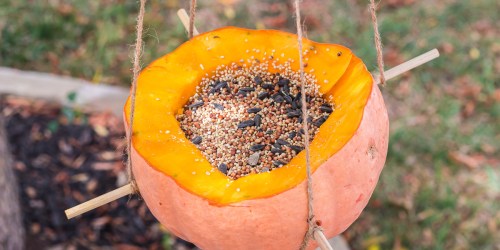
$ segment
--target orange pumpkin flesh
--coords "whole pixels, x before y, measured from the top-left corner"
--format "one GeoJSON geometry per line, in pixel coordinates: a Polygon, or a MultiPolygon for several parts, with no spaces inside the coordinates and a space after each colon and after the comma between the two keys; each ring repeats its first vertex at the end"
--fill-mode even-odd
{"type": "MultiPolygon", "coordinates": [[[[173,52],[155,61],[140,73],[137,89],[132,158],[136,179],[142,196],[153,213],[164,226],[179,236],[196,244],[203,249],[296,249],[306,231],[307,200],[305,189],[305,152],[301,152],[285,166],[267,173],[252,174],[233,181],[211,166],[198,149],[186,137],[174,117],[193,94],[202,77],[207,77],[218,66],[249,59],[272,60],[283,63],[288,59],[294,60],[290,68],[298,70],[297,36],[284,32],[265,30],[249,30],[229,27],[202,34],[183,44],[173,52]]],[[[327,236],[332,236],[346,229],[357,217],[366,204],[374,188],[384,163],[387,150],[388,120],[382,97],[361,60],[354,56],[349,49],[338,45],[317,43],[304,39],[305,59],[308,65],[305,71],[317,77],[321,93],[327,98],[332,97],[336,109],[321,127],[311,144],[311,166],[313,170],[316,218],[322,221],[327,236]]],[[[127,122],[129,114],[129,101],[124,111],[127,122]]]]}

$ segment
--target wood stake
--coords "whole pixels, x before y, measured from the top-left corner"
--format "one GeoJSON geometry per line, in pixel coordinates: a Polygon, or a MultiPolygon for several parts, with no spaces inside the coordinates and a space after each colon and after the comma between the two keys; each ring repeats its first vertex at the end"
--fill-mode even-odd
{"type": "Polygon", "coordinates": [[[313,235],[314,241],[315,239],[318,244],[319,248],[322,250],[333,250],[333,249],[325,236],[321,230],[314,230],[313,235]]]}
{"type": "MultiPolygon", "coordinates": [[[[436,48],[434,49],[414,58],[384,72],[384,74],[386,81],[391,79],[404,73],[412,69],[428,62],[438,57],[439,57],[439,52],[436,48]]],[[[376,84],[380,84],[378,75],[374,75],[374,77],[376,84]]]]}
{"type": "Polygon", "coordinates": [[[101,206],[110,202],[118,199],[124,196],[132,194],[134,191],[131,183],[114,190],[97,197],[88,201],[66,210],[65,209],[65,213],[68,219],[70,219],[89,211],[101,206]]]}
{"type": "MultiPolygon", "coordinates": [[[[177,12],[177,14],[180,20],[187,31],[189,32],[189,28],[190,22],[189,16],[185,9],[179,9],[177,12]]],[[[199,33],[195,26],[194,28],[193,26],[193,36],[195,36],[199,35],[199,33]]]]}

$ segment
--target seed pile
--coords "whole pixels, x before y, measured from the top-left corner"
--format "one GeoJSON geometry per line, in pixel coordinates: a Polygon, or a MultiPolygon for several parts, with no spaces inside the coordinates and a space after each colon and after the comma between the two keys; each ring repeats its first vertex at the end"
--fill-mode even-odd
{"type": "MultiPolygon", "coordinates": [[[[182,129],[190,140],[198,147],[210,163],[233,180],[249,174],[271,171],[286,164],[304,148],[301,105],[300,74],[291,70],[289,62],[279,65],[270,65],[280,73],[269,73],[269,62],[256,62],[247,68],[234,63],[228,66],[219,66],[211,75],[204,78],[198,87],[195,95],[189,99],[182,114],[177,116],[182,129]]],[[[308,105],[308,111],[309,131],[311,140],[316,135],[319,126],[325,122],[333,109],[320,95],[316,84],[316,80],[312,75],[306,74],[306,98],[308,105]]]]}

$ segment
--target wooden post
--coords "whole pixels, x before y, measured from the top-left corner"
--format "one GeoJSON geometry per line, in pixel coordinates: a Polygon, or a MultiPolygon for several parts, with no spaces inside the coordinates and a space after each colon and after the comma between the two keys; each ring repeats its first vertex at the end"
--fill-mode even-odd
{"type": "Polygon", "coordinates": [[[20,207],[19,200],[18,184],[12,168],[13,166],[13,161],[9,151],[6,133],[4,129],[4,118],[0,115],[0,249],[13,250],[24,249],[24,229],[22,221],[22,211],[20,207]]]}

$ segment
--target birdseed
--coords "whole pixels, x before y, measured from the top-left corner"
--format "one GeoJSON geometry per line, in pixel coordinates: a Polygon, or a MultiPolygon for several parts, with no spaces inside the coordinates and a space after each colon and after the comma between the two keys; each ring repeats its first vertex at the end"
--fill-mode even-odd
{"type": "MultiPolygon", "coordinates": [[[[186,135],[196,146],[213,166],[233,180],[252,173],[268,172],[285,165],[300,152],[304,149],[302,122],[300,83],[300,74],[290,69],[290,61],[278,65],[273,61],[267,61],[261,62],[254,60],[241,65],[234,63],[228,66],[220,66],[201,80],[195,95],[189,99],[182,112],[177,117],[182,129],[186,135]],[[279,73],[269,73],[270,69],[279,73]]],[[[313,139],[319,128],[334,110],[333,106],[323,99],[319,92],[316,79],[311,75],[306,73],[306,97],[308,104],[308,115],[310,138],[313,139]]]]}

